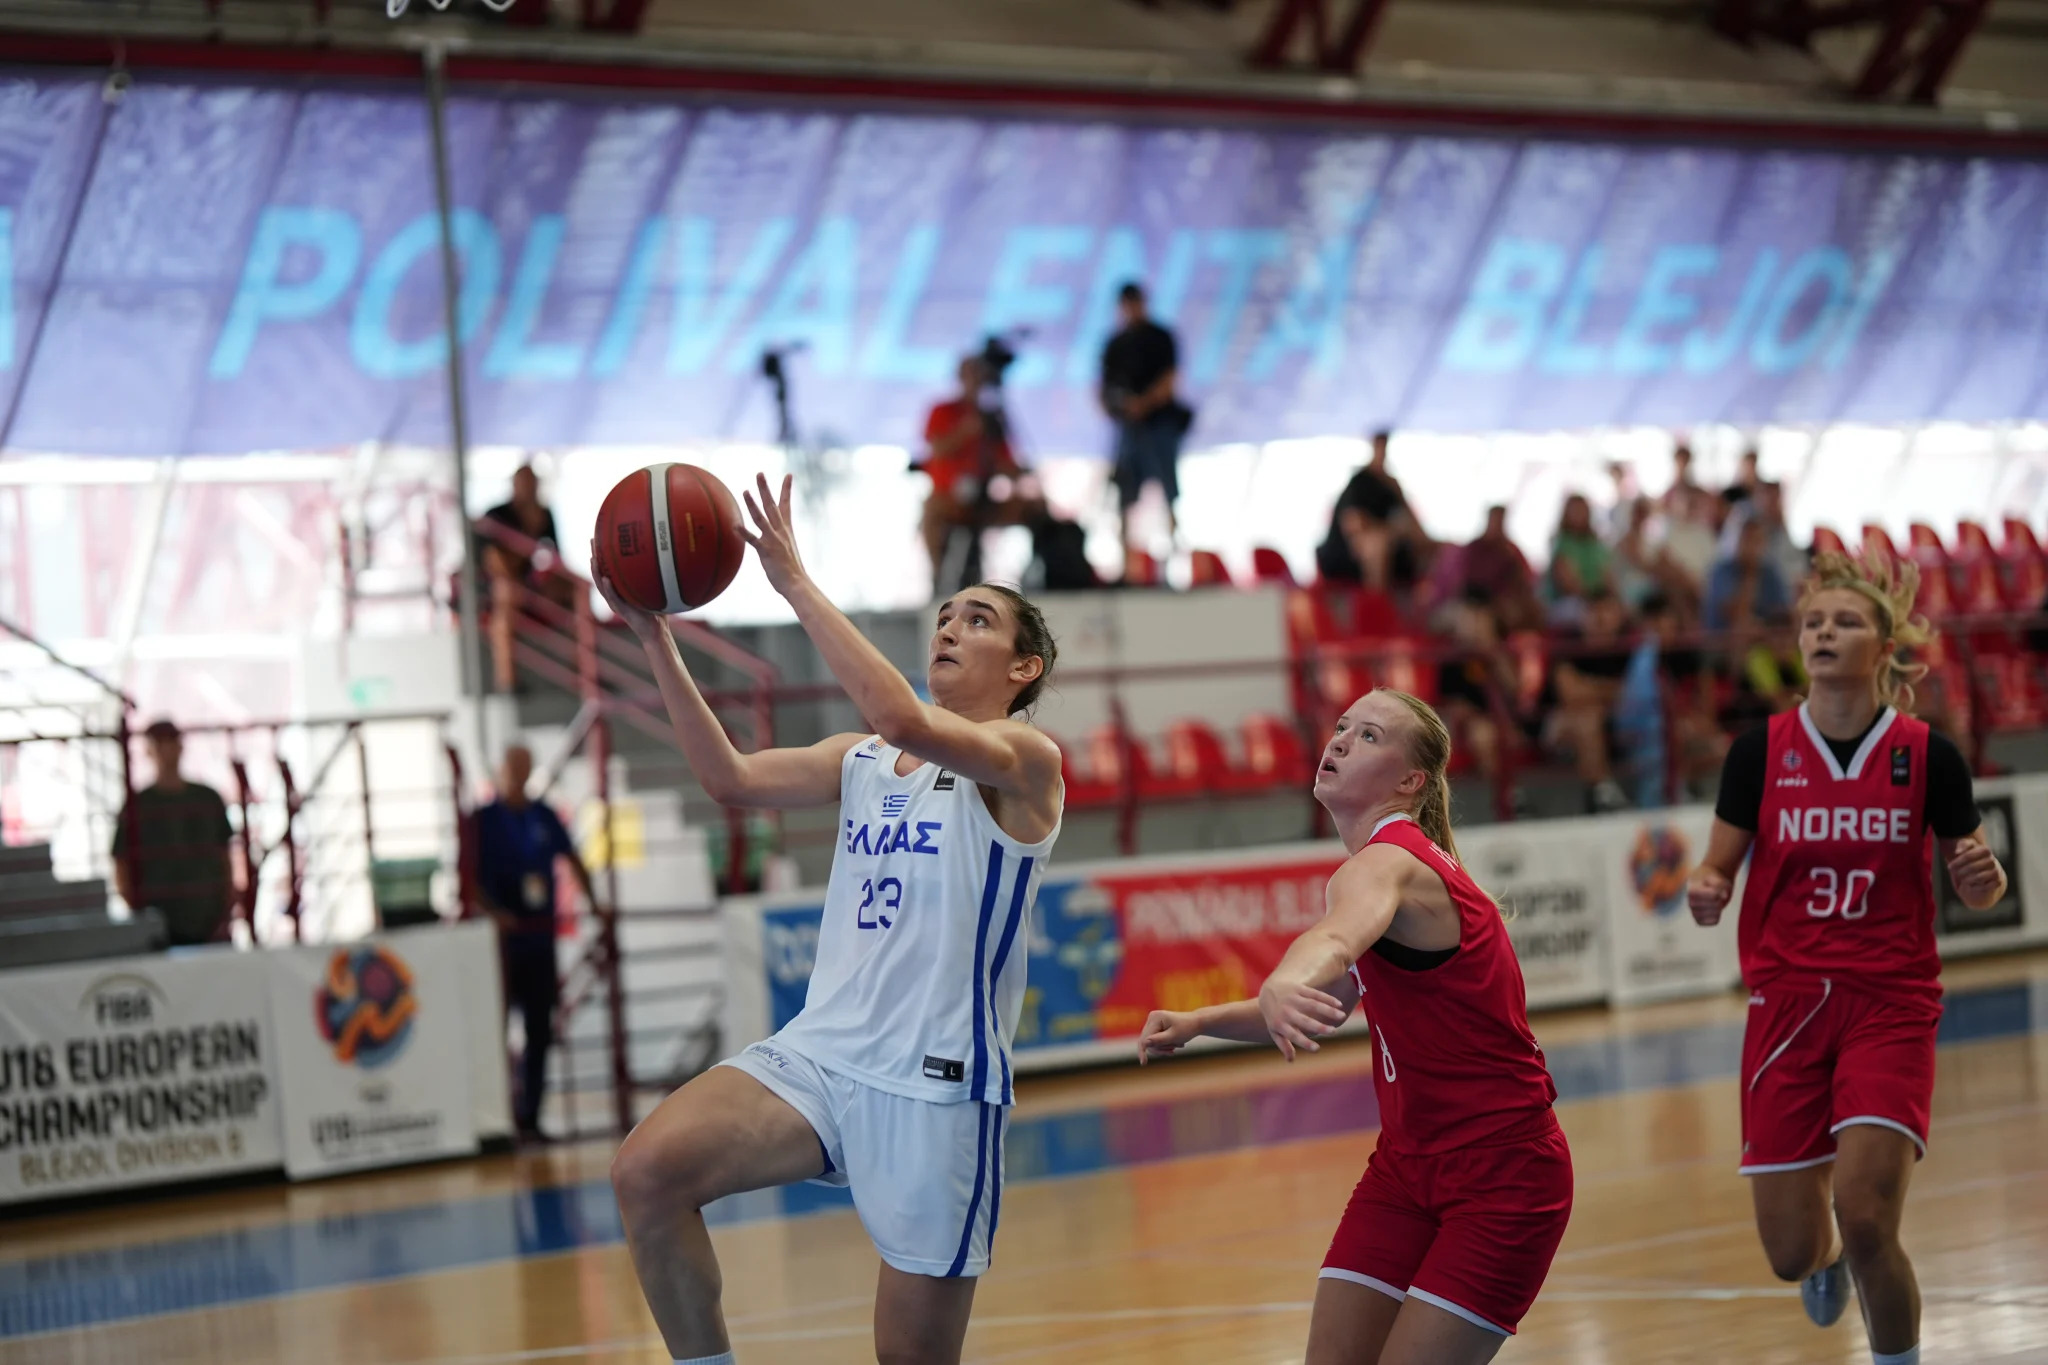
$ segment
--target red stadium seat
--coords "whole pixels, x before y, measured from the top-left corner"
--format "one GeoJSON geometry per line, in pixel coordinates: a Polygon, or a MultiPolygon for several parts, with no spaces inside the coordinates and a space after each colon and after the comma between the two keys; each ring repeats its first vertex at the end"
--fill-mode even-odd
{"type": "Polygon", "coordinates": [[[1203,720],[1189,718],[1175,722],[1168,732],[1168,749],[1178,763],[1183,754],[1195,763],[1203,773],[1206,789],[1221,794],[1236,794],[1261,790],[1271,786],[1274,780],[1272,773],[1259,771],[1246,764],[1232,761],[1220,736],[1203,720]]]}
{"type": "Polygon", "coordinates": [[[1142,551],[1133,549],[1127,551],[1123,583],[1127,586],[1157,587],[1162,581],[1160,565],[1154,557],[1142,551]]]}
{"type": "Polygon", "coordinates": [[[2007,518],[2004,523],[2004,542],[1999,555],[2005,566],[2006,597],[2018,610],[2030,612],[2039,610],[2048,593],[2048,562],[2031,526],[2019,518],[2007,518]]]}
{"type": "Polygon", "coordinates": [[[1090,762],[1085,766],[1078,765],[1067,746],[1054,737],[1061,753],[1066,805],[1071,808],[1110,805],[1117,800],[1120,793],[1114,773],[1106,778],[1096,767],[1092,745],[1089,756],[1090,762]]]}
{"type": "Polygon", "coordinates": [[[1262,546],[1254,548],[1252,555],[1252,570],[1255,583],[1262,585],[1272,584],[1288,588],[1299,586],[1286,559],[1276,550],[1262,546]]]}
{"type": "Polygon", "coordinates": [[[1293,725],[1281,717],[1261,714],[1248,717],[1242,724],[1247,770],[1261,775],[1269,786],[1298,786],[1308,783],[1311,770],[1310,757],[1293,725]]]}
{"type": "Polygon", "coordinates": [[[1957,543],[1951,559],[1951,581],[1957,610],[1968,613],[1995,613],[2018,607],[2008,601],[1999,559],[1983,526],[1969,520],[1958,524],[1957,543]]]}
{"type": "Polygon", "coordinates": [[[1950,557],[1938,534],[1932,527],[1916,522],[1910,526],[1910,559],[1918,566],[1921,577],[1921,586],[1917,608],[1931,620],[1939,620],[1953,613],[1956,609],[1950,557]]]}
{"type": "Polygon", "coordinates": [[[1847,548],[1840,535],[1830,528],[1816,524],[1814,528],[1811,550],[1816,555],[1826,553],[1847,554],[1847,548]]]}
{"type": "Polygon", "coordinates": [[[1140,751],[1134,758],[1139,778],[1138,790],[1141,799],[1154,801],[1184,799],[1204,794],[1211,786],[1211,767],[1204,762],[1203,749],[1192,728],[1206,729],[1200,722],[1181,720],[1170,725],[1164,735],[1165,763],[1161,768],[1153,768],[1141,745],[1133,744],[1140,751]]]}
{"type": "Polygon", "coordinates": [[[1235,583],[1221,557],[1211,551],[1197,550],[1191,553],[1191,586],[1196,588],[1213,587],[1235,587],[1235,583]]]}

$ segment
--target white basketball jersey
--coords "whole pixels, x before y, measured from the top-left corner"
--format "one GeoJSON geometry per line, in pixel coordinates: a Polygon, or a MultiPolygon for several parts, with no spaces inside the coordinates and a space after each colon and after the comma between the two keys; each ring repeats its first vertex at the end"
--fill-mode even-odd
{"type": "Polygon", "coordinates": [[[1010,1043],[1024,1003],[1030,913],[1058,828],[1037,844],[1021,844],[998,828],[975,782],[927,762],[898,777],[899,750],[874,737],[852,749],[842,761],[842,820],[805,1007],[778,1035],[818,1064],[894,1094],[922,1100],[1013,1103],[1010,1043]]]}

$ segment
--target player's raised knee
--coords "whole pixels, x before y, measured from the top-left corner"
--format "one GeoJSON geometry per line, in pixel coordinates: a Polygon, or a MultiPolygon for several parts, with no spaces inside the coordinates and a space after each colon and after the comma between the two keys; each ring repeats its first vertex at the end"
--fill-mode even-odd
{"type": "Polygon", "coordinates": [[[716,1198],[715,1173],[700,1144],[690,1140],[690,1130],[679,1125],[649,1122],[635,1129],[621,1146],[611,1163],[611,1181],[621,1208],[643,1208],[673,1205],[699,1208],[716,1198]]]}
{"type": "Polygon", "coordinates": [[[1766,1230],[1762,1239],[1767,1260],[1774,1275],[1784,1282],[1798,1282],[1820,1267],[1830,1250],[1821,1231],[1766,1230]]]}

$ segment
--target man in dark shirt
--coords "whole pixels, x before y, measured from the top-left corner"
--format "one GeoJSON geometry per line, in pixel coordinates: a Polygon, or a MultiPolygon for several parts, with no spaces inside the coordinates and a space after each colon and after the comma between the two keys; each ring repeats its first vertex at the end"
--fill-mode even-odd
{"type": "Polygon", "coordinates": [[[178,727],[167,719],[154,722],[143,732],[156,774],[153,785],[135,792],[124,806],[116,827],[112,848],[117,891],[132,909],[155,908],[165,917],[169,946],[201,945],[225,936],[232,907],[233,881],[230,847],[232,834],[223,800],[213,788],[186,780],[181,773],[182,741],[178,727]]]}
{"type": "Polygon", "coordinates": [[[1149,317],[1143,286],[1131,281],[1120,289],[1118,307],[1121,329],[1105,344],[1101,369],[1101,403],[1117,428],[1113,477],[1119,492],[1127,556],[1131,550],[1131,511],[1147,483],[1158,483],[1166,500],[1170,530],[1175,529],[1175,505],[1178,497],[1177,460],[1192,414],[1176,397],[1178,354],[1173,333],[1149,317]]]}
{"type": "Polygon", "coordinates": [[[474,812],[477,892],[483,909],[498,926],[508,1003],[522,1014],[526,1039],[515,1118],[521,1137],[539,1138],[538,1116],[545,1091],[546,1057],[554,1039],[554,1011],[559,995],[559,971],[556,950],[555,863],[564,858],[588,902],[596,904],[590,876],[561,820],[548,805],[528,799],[526,788],[532,767],[532,754],[517,744],[506,750],[496,780],[497,798],[474,812]]]}
{"type": "Polygon", "coordinates": [[[540,500],[538,478],[531,466],[522,465],[513,473],[510,500],[488,510],[481,519],[489,528],[480,538],[478,561],[490,590],[490,640],[496,689],[502,692],[514,691],[516,676],[513,647],[516,622],[524,606],[523,593],[531,592],[566,608],[574,606],[575,580],[554,571],[558,561],[559,537],[551,510],[540,500]]]}

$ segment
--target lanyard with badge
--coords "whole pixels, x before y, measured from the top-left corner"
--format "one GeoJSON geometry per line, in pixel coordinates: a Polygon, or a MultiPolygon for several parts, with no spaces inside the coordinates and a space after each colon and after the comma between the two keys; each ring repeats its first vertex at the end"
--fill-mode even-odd
{"type": "MultiPolygon", "coordinates": [[[[550,910],[552,861],[550,857],[547,868],[543,871],[524,870],[521,881],[521,896],[527,913],[542,913],[550,910]]],[[[520,866],[529,869],[534,860],[533,822],[538,816],[538,807],[529,804],[525,809],[514,812],[516,833],[521,852],[520,866]]]]}

